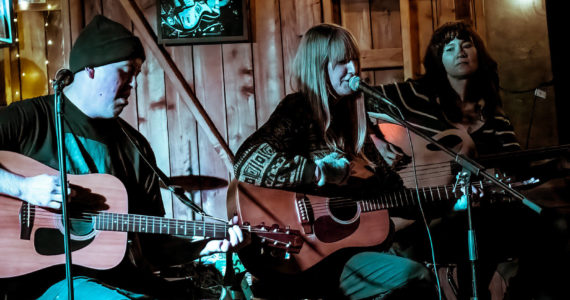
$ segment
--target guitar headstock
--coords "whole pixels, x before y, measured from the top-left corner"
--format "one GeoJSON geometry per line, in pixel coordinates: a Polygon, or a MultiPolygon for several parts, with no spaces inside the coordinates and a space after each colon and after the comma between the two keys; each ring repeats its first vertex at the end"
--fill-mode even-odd
{"type": "Polygon", "coordinates": [[[304,243],[304,241],[299,230],[293,230],[287,227],[281,229],[276,223],[272,226],[267,226],[263,224],[255,226],[253,226],[246,223],[243,225],[253,234],[257,235],[260,239],[263,246],[284,250],[288,253],[295,254],[299,253],[300,250],[304,243]]]}
{"type": "MultiPolygon", "coordinates": [[[[490,196],[491,202],[511,202],[516,201],[509,193],[489,180],[485,180],[485,184],[481,181],[479,182],[483,188],[484,192],[490,196]]],[[[495,172],[495,178],[497,179],[511,188],[518,190],[532,187],[537,185],[541,183],[539,179],[532,177],[525,180],[518,180],[511,176],[495,172]]]]}

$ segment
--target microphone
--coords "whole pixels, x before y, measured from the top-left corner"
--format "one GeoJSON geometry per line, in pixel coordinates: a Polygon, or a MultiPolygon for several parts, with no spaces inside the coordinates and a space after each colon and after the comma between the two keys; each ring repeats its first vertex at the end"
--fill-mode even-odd
{"type": "Polygon", "coordinates": [[[61,89],[66,86],[67,86],[73,82],[74,78],[74,74],[68,69],[61,69],[56,72],[55,78],[52,82],[54,89],[61,89]]]}
{"type": "Polygon", "coordinates": [[[390,106],[394,107],[397,109],[399,108],[393,104],[385,95],[376,89],[370,86],[364,82],[357,76],[353,76],[349,81],[349,85],[350,89],[356,92],[357,91],[361,91],[365,94],[381,101],[390,106]]]}

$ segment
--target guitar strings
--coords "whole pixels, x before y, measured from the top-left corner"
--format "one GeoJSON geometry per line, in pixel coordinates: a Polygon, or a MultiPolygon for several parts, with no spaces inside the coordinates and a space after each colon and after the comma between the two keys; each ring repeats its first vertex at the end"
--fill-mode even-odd
{"type": "MultiPolygon", "coordinates": [[[[227,231],[232,225],[221,223],[202,223],[204,221],[188,220],[177,220],[151,216],[135,215],[129,215],[133,216],[157,219],[161,219],[163,226],[159,226],[160,232],[154,231],[149,233],[202,237],[216,237],[216,232],[223,228],[224,237],[226,237],[227,231]],[[197,224],[201,223],[202,229],[196,230],[192,230],[192,234],[188,234],[189,232],[185,231],[185,234],[178,233],[177,229],[179,229],[180,223],[187,223],[197,224]],[[163,232],[165,228],[167,232],[163,232]]],[[[290,230],[281,230],[275,231],[275,228],[266,226],[262,228],[258,228],[258,226],[248,226],[242,225],[240,228],[249,232],[260,235],[265,241],[265,245],[268,242],[272,243],[274,247],[278,245],[288,248],[293,247],[299,247],[288,238],[292,235],[298,235],[298,233],[294,233],[290,230]],[[279,236],[283,236],[286,240],[278,240],[279,236]]],[[[117,232],[137,232],[148,233],[150,232],[142,230],[135,230],[136,226],[133,224],[128,225],[112,224],[110,228],[117,228],[117,230],[97,228],[94,230],[117,232]],[[122,230],[118,230],[120,226],[122,230]],[[126,230],[124,229],[126,225],[126,230]]],[[[56,222],[61,220],[61,215],[52,213],[45,211],[34,211],[31,215],[38,219],[47,220],[56,222]]],[[[84,218],[71,218],[71,220],[78,222],[92,223],[93,219],[91,217],[99,215],[104,219],[109,219],[113,213],[104,213],[100,214],[94,213],[83,213],[84,218]]],[[[148,224],[144,226],[151,227],[148,224]]]]}
{"type": "MultiPolygon", "coordinates": [[[[195,232],[206,230],[207,231],[212,231],[224,228],[226,230],[234,225],[208,222],[203,223],[203,221],[191,220],[187,220],[167,219],[160,217],[137,215],[128,215],[132,217],[134,216],[139,217],[156,219],[151,222],[159,222],[156,220],[161,219],[161,226],[156,229],[167,228],[172,231],[184,224],[190,225],[201,225],[201,228],[195,232]]],[[[34,219],[57,221],[61,220],[61,214],[52,213],[43,209],[40,207],[36,207],[34,212],[29,213],[34,219]]],[[[106,213],[104,212],[99,214],[95,213],[85,213],[83,218],[70,218],[72,221],[89,223],[93,222],[92,216],[99,216],[104,221],[113,219],[112,213],[106,213]]],[[[240,228],[249,232],[256,233],[266,233],[274,228],[268,226],[263,229],[259,229],[255,226],[248,226],[242,225],[240,228]]],[[[133,228],[138,226],[131,223],[127,225],[117,224],[109,225],[112,227],[116,228],[120,227],[133,228]]],[[[283,232],[271,232],[277,234],[283,232]]],[[[144,225],[150,227],[153,225],[146,225],[147,223],[144,225]]]]}
{"type": "MultiPolygon", "coordinates": [[[[332,198],[326,203],[315,203],[310,205],[311,209],[314,213],[324,213],[330,211],[331,206],[331,202],[334,202],[333,208],[344,208],[354,206],[359,201],[364,208],[369,207],[373,210],[379,210],[400,207],[404,207],[416,204],[414,199],[415,195],[411,195],[412,189],[407,188],[399,191],[388,192],[384,194],[370,195],[365,199],[337,198],[332,198]],[[363,202],[370,202],[367,204],[361,203],[363,202]]],[[[439,203],[451,200],[454,201],[458,199],[462,193],[459,188],[457,191],[453,192],[453,185],[441,185],[443,186],[419,188],[424,195],[424,203],[439,203]]],[[[484,185],[480,182],[474,182],[470,185],[477,187],[481,187],[484,185]]]]}

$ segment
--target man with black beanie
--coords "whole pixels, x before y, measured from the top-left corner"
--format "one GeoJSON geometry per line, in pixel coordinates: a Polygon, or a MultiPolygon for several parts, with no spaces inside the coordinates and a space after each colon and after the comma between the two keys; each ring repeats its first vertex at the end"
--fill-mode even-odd
{"type": "MultiPolygon", "coordinates": [[[[160,195],[158,178],[149,164],[155,164],[154,154],[147,140],[138,132],[118,116],[126,105],[137,75],[145,58],[144,50],[139,39],[123,26],[98,14],[81,32],[71,50],[69,66],[74,75],[74,81],[64,89],[64,119],[67,174],[107,173],[117,177],[127,189],[129,213],[162,217],[165,213],[160,195]]],[[[187,294],[172,288],[164,281],[153,276],[152,271],[158,266],[171,265],[186,262],[200,255],[207,255],[214,252],[223,252],[243,241],[243,234],[237,225],[229,228],[229,240],[210,240],[194,243],[168,236],[141,234],[129,234],[129,243],[122,262],[110,270],[99,271],[76,266],[72,269],[75,297],[79,299],[139,299],[148,297],[169,299],[184,298],[187,294]]],[[[49,95],[14,103],[0,111],[0,149],[20,153],[54,169],[58,169],[53,95],[49,95]]],[[[67,285],[63,266],[59,265],[14,278],[0,280],[0,295],[5,294],[10,299],[61,299],[67,297],[67,285]]],[[[34,205],[57,209],[61,208],[61,191],[57,176],[43,175],[23,178],[4,169],[0,160],[0,193],[17,198],[34,205]]],[[[23,261],[30,258],[22,257],[23,261]]],[[[53,243],[61,242],[48,240],[53,243]]]]}

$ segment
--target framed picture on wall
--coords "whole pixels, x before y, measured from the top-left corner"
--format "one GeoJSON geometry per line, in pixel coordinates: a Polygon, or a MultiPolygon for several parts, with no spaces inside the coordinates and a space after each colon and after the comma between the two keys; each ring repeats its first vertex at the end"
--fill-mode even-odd
{"type": "Polygon", "coordinates": [[[249,0],[157,0],[158,38],[158,42],[162,44],[197,44],[210,43],[241,42],[249,40],[249,16],[247,6],[249,0]]]}
{"type": "Polygon", "coordinates": [[[12,0],[0,0],[0,47],[4,45],[8,45],[12,44],[13,40],[12,33],[12,20],[13,16],[12,11],[12,0]]]}

